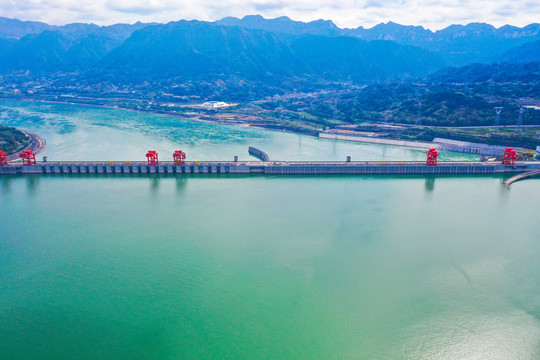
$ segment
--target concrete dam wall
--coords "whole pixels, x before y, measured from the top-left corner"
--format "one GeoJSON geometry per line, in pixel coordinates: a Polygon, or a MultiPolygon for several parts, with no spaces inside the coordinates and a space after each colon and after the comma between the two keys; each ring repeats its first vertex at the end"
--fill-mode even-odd
{"type": "Polygon", "coordinates": [[[0,175],[31,174],[113,174],[117,175],[128,174],[239,174],[306,175],[341,175],[352,174],[379,175],[392,174],[396,175],[415,174],[477,174],[520,173],[533,170],[540,170],[540,162],[524,162],[513,165],[504,165],[499,163],[477,162],[441,162],[435,166],[426,165],[425,162],[295,162],[192,162],[181,164],[176,164],[172,162],[162,162],[155,166],[151,166],[146,163],[139,162],[58,162],[56,163],[39,163],[35,165],[27,166],[18,165],[0,167],[0,175]]]}

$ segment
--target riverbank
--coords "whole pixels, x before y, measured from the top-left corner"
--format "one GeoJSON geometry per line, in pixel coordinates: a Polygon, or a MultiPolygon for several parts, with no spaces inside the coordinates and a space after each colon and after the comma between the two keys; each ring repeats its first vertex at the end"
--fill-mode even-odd
{"type": "MultiPolygon", "coordinates": [[[[245,126],[274,131],[284,132],[342,141],[352,141],[421,149],[432,148],[438,148],[442,150],[465,153],[492,156],[497,156],[501,154],[481,151],[482,146],[468,148],[459,146],[451,149],[433,141],[433,137],[427,137],[423,132],[432,132],[431,127],[417,127],[410,125],[400,130],[401,126],[396,124],[391,126],[387,124],[379,125],[374,124],[346,125],[341,125],[334,128],[320,130],[307,126],[297,126],[298,124],[281,123],[277,120],[267,119],[252,114],[236,113],[217,113],[213,114],[187,113],[182,113],[160,109],[150,109],[126,107],[119,105],[91,104],[83,102],[63,101],[27,98],[3,98],[9,101],[27,101],[31,102],[85,106],[100,108],[124,110],[140,113],[152,114],[180,119],[187,119],[200,122],[227,125],[245,126]],[[342,131],[344,126],[347,131],[342,131]],[[372,132],[366,132],[368,128],[372,132]]],[[[480,145],[487,145],[481,142],[484,139],[473,136],[468,137],[458,133],[456,140],[465,140],[473,144],[475,140],[480,145]]],[[[444,133],[434,132],[434,137],[442,137],[453,140],[452,133],[444,133]]],[[[509,139],[505,139],[503,146],[512,146],[516,148],[518,144],[508,143],[509,139]]]]}
{"type": "Polygon", "coordinates": [[[81,106],[87,106],[97,108],[128,111],[139,113],[150,114],[180,119],[186,119],[206,123],[226,125],[247,126],[261,128],[268,130],[293,133],[303,135],[318,137],[318,130],[299,128],[284,124],[280,124],[275,121],[268,121],[261,118],[247,115],[243,118],[233,117],[235,118],[221,118],[209,116],[206,114],[192,114],[180,113],[162,110],[125,107],[116,105],[107,105],[91,104],[83,102],[49,100],[26,98],[0,98],[0,100],[13,101],[23,101],[39,103],[72,105],[81,106]]]}
{"type": "MultiPolygon", "coordinates": [[[[503,155],[506,147],[504,146],[490,145],[479,143],[468,142],[439,138],[434,138],[432,142],[413,141],[361,136],[349,134],[323,133],[319,133],[319,137],[327,139],[368,143],[396,146],[407,147],[419,149],[427,149],[434,148],[443,151],[447,151],[485,156],[493,156],[497,157],[503,155]]],[[[527,153],[527,160],[532,160],[534,156],[534,150],[518,147],[513,148],[520,152],[522,157],[527,153]]]]}
{"type": "Polygon", "coordinates": [[[19,161],[19,152],[26,150],[31,150],[37,155],[41,153],[45,150],[46,146],[46,141],[42,137],[35,133],[30,131],[21,129],[17,129],[26,135],[30,140],[30,144],[25,148],[20,150],[15,153],[9,154],[6,159],[10,162],[19,161]]]}

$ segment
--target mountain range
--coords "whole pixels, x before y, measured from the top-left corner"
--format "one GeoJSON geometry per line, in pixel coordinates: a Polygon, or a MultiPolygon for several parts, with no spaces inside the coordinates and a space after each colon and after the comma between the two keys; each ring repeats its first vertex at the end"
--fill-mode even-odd
{"type": "Polygon", "coordinates": [[[117,24],[109,26],[99,26],[92,24],[71,24],[60,26],[4,18],[0,18],[0,75],[60,78],[78,86],[100,83],[123,84],[183,84],[203,81],[269,84],[277,88],[287,86],[292,89],[302,82],[345,82],[363,84],[382,81],[401,80],[424,76],[449,66],[465,66],[474,63],[523,62],[540,61],[540,24],[532,24],[521,28],[507,25],[498,29],[488,24],[453,25],[434,32],[419,26],[405,26],[390,22],[369,28],[341,29],[330,21],[298,22],[285,17],[266,19],[257,14],[240,19],[230,17],[214,22],[192,21],[180,21],[163,24],[117,24]]]}
{"type": "Polygon", "coordinates": [[[402,45],[416,46],[436,53],[453,65],[462,65],[475,62],[497,62],[497,56],[523,44],[540,40],[540,24],[536,23],[521,28],[508,25],[499,28],[483,23],[471,23],[467,25],[453,25],[434,32],[421,26],[410,26],[402,25],[392,22],[382,23],[367,29],[361,26],[353,29],[340,29],[331,21],[318,20],[307,23],[292,20],[286,17],[282,17],[274,19],[265,19],[259,15],[250,15],[241,19],[230,17],[217,21],[217,24],[269,31],[277,33],[294,35],[307,34],[337,37],[344,36],[356,37],[367,41],[380,40],[392,41],[402,45]]]}

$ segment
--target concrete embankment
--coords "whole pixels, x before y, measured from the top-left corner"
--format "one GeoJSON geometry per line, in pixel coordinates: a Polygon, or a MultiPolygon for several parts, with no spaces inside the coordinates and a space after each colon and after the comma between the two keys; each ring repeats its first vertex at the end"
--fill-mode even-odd
{"type": "MultiPolygon", "coordinates": [[[[462,141],[440,138],[434,138],[432,143],[438,144],[440,150],[473,154],[493,156],[502,156],[507,146],[490,145],[486,144],[462,141]]],[[[528,149],[522,148],[514,147],[514,150],[526,150],[528,149]]]]}
{"type": "Polygon", "coordinates": [[[540,170],[534,170],[519,174],[508,179],[503,182],[503,185],[508,186],[517,181],[519,181],[527,178],[536,177],[540,176],[540,170]]]}
{"type": "Polygon", "coordinates": [[[521,162],[514,165],[503,165],[499,163],[475,162],[441,162],[435,166],[426,165],[425,162],[191,162],[180,165],[170,162],[163,162],[156,166],[151,166],[141,162],[58,162],[52,163],[48,162],[30,166],[17,165],[0,167],[0,175],[21,174],[160,174],[263,174],[284,175],[288,174],[303,175],[343,175],[347,174],[370,175],[445,174],[476,174],[521,173],[534,170],[540,170],[540,162],[521,162]]]}
{"type": "MultiPolygon", "coordinates": [[[[433,142],[409,141],[405,140],[383,139],[375,137],[367,137],[363,136],[347,135],[328,133],[319,133],[319,137],[329,139],[351,141],[370,143],[397,146],[402,146],[421,149],[425,149],[434,148],[439,150],[471,154],[491,156],[501,156],[504,152],[506,146],[491,145],[454,140],[439,138],[433,139],[433,142]]],[[[518,148],[514,147],[514,150],[529,150],[524,148],[518,148]]]]}
{"type": "Polygon", "coordinates": [[[351,141],[380,144],[396,146],[402,146],[423,149],[435,148],[437,149],[441,147],[441,145],[428,142],[410,141],[402,140],[384,139],[373,137],[356,136],[352,135],[347,135],[328,133],[319,133],[319,138],[339,140],[351,141]]]}
{"type": "Polygon", "coordinates": [[[253,147],[249,147],[248,152],[249,154],[258,158],[263,161],[269,161],[269,156],[263,151],[259,149],[253,147]]]}

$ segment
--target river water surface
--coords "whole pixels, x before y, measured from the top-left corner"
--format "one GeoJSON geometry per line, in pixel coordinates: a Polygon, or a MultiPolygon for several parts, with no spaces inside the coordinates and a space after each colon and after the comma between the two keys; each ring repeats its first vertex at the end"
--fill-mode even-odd
{"type": "MultiPolygon", "coordinates": [[[[540,180],[527,180],[503,189],[500,177],[410,177],[340,176],[314,177],[274,176],[63,176],[21,176],[0,178],[0,359],[499,359],[540,359],[540,180]]],[[[123,111],[74,106],[15,102],[0,102],[0,123],[29,129],[46,137],[48,158],[68,160],[139,158],[151,147],[165,154],[177,148],[185,149],[191,159],[223,159],[238,155],[247,161],[247,146],[257,146],[279,159],[325,159],[408,160],[425,158],[423,151],[324,140],[264,130],[207,124],[123,111]]],[[[462,155],[444,154],[453,159],[462,155]]]]}

